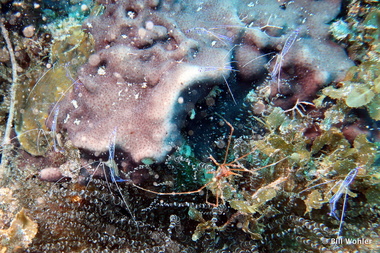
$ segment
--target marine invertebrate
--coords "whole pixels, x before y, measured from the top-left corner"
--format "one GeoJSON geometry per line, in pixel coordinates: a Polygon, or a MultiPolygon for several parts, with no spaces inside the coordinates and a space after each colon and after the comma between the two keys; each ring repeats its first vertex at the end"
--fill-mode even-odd
{"type": "Polygon", "coordinates": [[[271,75],[271,81],[277,82],[278,93],[280,91],[281,71],[284,58],[293,45],[297,38],[299,33],[299,28],[298,28],[289,35],[285,41],[284,45],[280,53],[276,55],[276,61],[272,71],[271,72],[270,77],[271,75]]]}
{"type": "MultiPolygon", "coordinates": [[[[251,4],[247,4],[249,8],[240,11],[244,18],[243,22],[247,25],[243,35],[245,45],[250,45],[250,48],[242,47],[238,49],[237,56],[238,66],[244,66],[244,62],[251,61],[246,57],[252,54],[251,59],[258,57],[257,51],[265,49],[278,53],[277,61],[270,61],[269,68],[272,76],[277,76],[275,82],[267,82],[267,86],[263,85],[257,90],[263,94],[270,97],[274,104],[286,110],[294,106],[297,100],[311,102],[316,96],[317,91],[325,84],[343,79],[347,68],[353,66],[353,62],[349,60],[342,48],[328,40],[328,28],[326,24],[338,14],[340,7],[340,1],[324,1],[317,6],[309,2],[295,1],[283,8],[275,8],[276,2],[258,1],[251,4]],[[254,9],[258,11],[265,11],[271,14],[270,24],[284,29],[257,29],[267,23],[267,19],[263,17],[256,17],[254,9]],[[330,62],[332,54],[337,64],[330,62]],[[281,73],[281,78],[278,78],[278,73],[281,73]],[[313,13],[311,18],[310,13],[313,13]]],[[[258,80],[257,74],[253,74],[257,68],[248,69],[241,69],[242,79],[258,80]]]]}
{"type": "MultiPolygon", "coordinates": [[[[233,171],[239,171],[243,172],[254,173],[255,170],[249,170],[245,168],[240,162],[241,159],[243,159],[249,155],[254,151],[249,152],[242,156],[230,162],[227,161],[229,155],[232,135],[234,131],[234,127],[227,121],[223,119],[226,124],[230,127],[230,132],[227,143],[224,159],[222,163],[217,162],[215,158],[212,156],[208,157],[218,168],[214,171],[207,172],[215,175],[208,182],[196,190],[191,191],[179,192],[173,192],[169,193],[159,192],[147,189],[134,184],[134,186],[144,191],[150,192],[159,195],[187,195],[191,194],[200,193],[206,187],[212,191],[216,199],[216,203],[211,203],[206,200],[206,204],[207,203],[218,208],[219,204],[219,199],[221,199],[223,205],[225,204],[225,200],[223,194],[226,187],[234,188],[228,183],[230,177],[235,176],[242,176],[233,171]]],[[[269,165],[272,166],[273,164],[269,165]]]]}
{"type": "Polygon", "coordinates": [[[344,214],[346,207],[346,200],[349,189],[348,188],[355,178],[360,168],[358,167],[353,169],[347,174],[347,175],[344,180],[334,186],[334,187],[338,185],[339,185],[339,187],[335,194],[331,197],[329,201],[330,209],[330,215],[341,221],[340,222],[340,223],[337,235],[339,236],[340,235],[343,222],[344,214]],[[341,197],[343,193],[344,195],[344,199],[342,211],[340,219],[338,217],[336,214],[336,206],[337,202],[341,197]]]}
{"type": "MultiPolygon", "coordinates": [[[[117,134],[117,128],[115,128],[110,137],[109,144],[108,152],[109,154],[107,162],[99,162],[94,170],[93,174],[91,175],[86,171],[82,171],[82,176],[85,177],[83,181],[87,181],[87,185],[90,183],[95,173],[99,173],[98,168],[102,169],[101,173],[103,178],[105,178],[107,184],[114,184],[120,194],[122,200],[127,210],[134,220],[134,215],[131,210],[128,203],[125,198],[121,193],[121,189],[117,183],[128,181],[121,178],[120,179],[118,166],[115,161],[115,142],[117,134]]],[[[81,168],[81,169],[85,169],[85,167],[93,167],[90,165],[88,165],[81,168]]]]}
{"type": "MultiPolygon", "coordinates": [[[[89,57],[88,63],[81,67],[78,73],[79,85],[68,93],[60,103],[59,122],[58,127],[68,133],[68,137],[77,147],[96,152],[103,152],[107,150],[107,140],[99,140],[98,136],[109,136],[116,125],[119,132],[116,142],[121,149],[130,154],[131,163],[138,163],[146,157],[160,162],[178,141],[178,130],[183,124],[184,114],[193,108],[199,99],[205,96],[213,86],[224,83],[233,69],[231,66],[232,58],[237,61],[237,78],[249,82],[266,77],[264,66],[254,69],[247,65],[255,58],[265,61],[265,56],[269,55],[267,51],[280,52],[277,62],[273,67],[272,75],[277,76],[281,72],[281,79],[290,80],[291,86],[277,79],[277,86],[281,86],[281,97],[276,97],[277,90],[270,95],[275,99],[275,104],[287,109],[294,105],[296,101],[309,101],[323,84],[340,79],[344,69],[352,64],[347,58],[342,50],[331,42],[320,43],[319,39],[327,37],[327,27],[317,29],[313,22],[321,23],[330,21],[339,10],[340,2],[330,1],[323,2],[330,10],[327,16],[314,5],[297,2],[282,10],[277,4],[258,1],[254,6],[245,1],[226,1],[221,5],[216,1],[210,1],[200,6],[190,1],[161,4],[138,0],[108,3],[104,14],[87,19],[82,27],[93,35],[95,42],[95,53],[89,57]],[[327,62],[321,54],[311,54],[316,46],[320,52],[335,52],[335,59],[342,62],[338,65],[327,62]],[[294,13],[321,15],[321,20],[314,18],[306,18],[303,25],[298,17],[293,17],[294,13]],[[253,12],[269,12],[276,9],[276,14],[255,21],[253,12]],[[214,6],[224,6],[216,13],[212,11],[214,6]],[[292,18],[286,21],[279,17],[285,14],[292,18]],[[248,60],[246,55],[256,55],[248,60]],[[301,42],[295,40],[302,37],[301,42]]],[[[241,99],[232,97],[236,105],[241,104],[241,99]]],[[[231,94],[239,88],[227,86],[231,94]]],[[[52,128],[52,119],[47,119],[48,128],[52,128]]]]}
{"type": "MultiPolygon", "coordinates": [[[[161,161],[176,141],[177,123],[174,117],[182,118],[183,111],[191,107],[193,103],[213,85],[224,80],[223,75],[228,75],[229,70],[224,68],[230,59],[229,46],[208,44],[215,38],[198,41],[186,36],[184,22],[173,23],[171,17],[176,15],[156,4],[141,1],[124,1],[114,4],[109,4],[104,14],[85,21],[84,28],[94,35],[96,53],[89,58],[89,62],[80,69],[79,74],[80,85],[74,89],[60,102],[59,127],[67,130],[69,137],[75,146],[97,152],[106,151],[108,141],[99,140],[98,136],[109,136],[116,126],[119,133],[115,144],[130,154],[133,162],[139,162],[144,158],[150,158],[161,161]],[[206,66],[220,67],[214,71],[200,71],[206,66]],[[111,29],[105,28],[114,23],[111,29]],[[212,59],[206,56],[213,55],[212,59]]],[[[217,22],[221,17],[221,13],[215,14],[211,14],[206,18],[210,23],[217,22]]],[[[48,118],[47,125],[52,127],[52,121],[48,118]]],[[[234,25],[235,20],[227,21],[234,25]]]]}
{"type": "MultiPolygon", "coordinates": [[[[208,179],[208,182],[196,190],[177,192],[162,192],[142,187],[133,183],[133,186],[141,190],[160,196],[173,196],[190,195],[198,193],[206,189],[212,192],[215,199],[215,203],[211,203],[208,199],[208,195],[206,192],[206,204],[212,208],[212,219],[206,220],[200,212],[195,208],[190,207],[189,216],[196,221],[200,222],[192,235],[192,239],[196,241],[207,231],[223,231],[240,216],[244,216],[245,222],[243,228],[244,232],[249,233],[254,240],[262,237],[250,229],[250,224],[256,222],[250,218],[250,214],[256,213],[268,201],[276,197],[276,190],[287,178],[287,176],[281,176],[267,185],[261,187],[253,194],[248,191],[243,194],[239,194],[239,188],[243,187],[236,182],[236,178],[243,176],[235,172],[243,172],[250,173],[253,177],[257,175],[257,171],[273,167],[288,158],[286,157],[268,165],[256,168],[245,169],[242,161],[255,152],[255,150],[251,150],[245,154],[227,163],[230,154],[231,144],[234,128],[229,122],[222,118],[225,123],[230,129],[225,152],[223,156],[223,162],[219,163],[213,156],[208,157],[217,167],[215,171],[208,171],[207,174],[215,174],[212,178],[208,179]],[[227,204],[237,212],[233,213],[224,224],[217,225],[219,214],[224,212],[219,209],[223,209],[227,204]]],[[[161,185],[156,183],[157,186],[161,185]]]]}
{"type": "Polygon", "coordinates": [[[314,106],[314,104],[310,102],[303,101],[299,101],[299,99],[297,99],[295,105],[291,108],[284,111],[285,112],[292,112],[294,118],[295,114],[296,113],[297,113],[301,116],[305,116],[304,113],[306,110],[304,106],[308,105],[310,106],[314,106]]]}
{"type": "MultiPolygon", "coordinates": [[[[55,144],[60,152],[54,152],[54,142],[48,141],[50,150],[45,157],[34,157],[21,150],[16,150],[19,155],[9,186],[14,189],[13,196],[39,226],[38,232],[27,250],[77,252],[85,251],[212,252],[258,251],[262,252],[287,251],[370,251],[379,246],[378,173],[378,167],[372,166],[378,147],[361,134],[349,140],[342,132],[344,128],[342,118],[350,122],[356,118],[342,99],[321,98],[311,104],[312,92],[306,100],[281,97],[277,90],[275,97],[265,96],[258,89],[250,95],[265,107],[253,116],[241,117],[236,111],[245,95],[239,88],[244,85],[247,89],[271,83],[263,82],[275,65],[274,60],[264,67],[271,55],[281,52],[286,40],[296,27],[300,27],[298,38],[283,59],[286,63],[292,52],[304,49],[303,43],[320,43],[327,52],[331,41],[323,39],[326,34],[319,26],[314,30],[312,25],[320,24],[314,17],[327,21],[338,8],[339,1],[298,2],[254,1],[226,1],[228,11],[222,12],[223,20],[235,19],[237,25],[218,26],[217,22],[203,19],[215,2],[224,3],[224,1],[179,1],[164,1],[156,2],[131,0],[123,15],[124,25],[119,26],[122,36],[113,39],[113,29],[103,29],[98,38],[108,38],[78,74],[88,83],[68,81],[68,85],[73,84],[69,97],[57,106],[52,105],[48,122],[52,132],[62,136],[62,146],[55,144]],[[190,131],[181,132],[190,136],[172,153],[162,152],[169,156],[161,163],[152,163],[152,159],[136,161],[146,164],[136,166],[129,150],[123,150],[116,140],[123,132],[109,116],[106,135],[97,137],[103,142],[104,152],[93,152],[91,148],[78,150],[70,146],[70,136],[64,132],[65,115],[82,102],[91,98],[98,103],[83,103],[96,111],[106,103],[117,112],[114,97],[98,97],[97,89],[104,91],[108,86],[98,86],[98,81],[112,79],[112,54],[120,51],[113,47],[122,39],[136,45],[129,53],[146,53],[153,56],[141,59],[136,55],[116,55],[127,59],[121,62],[131,67],[130,60],[138,63],[136,69],[132,68],[132,78],[138,77],[138,67],[154,66],[156,54],[152,53],[158,45],[166,53],[169,48],[175,50],[177,34],[185,36],[184,41],[198,43],[183,60],[184,66],[194,64],[194,72],[213,73],[218,77],[205,80],[207,89],[200,89],[197,82],[180,94],[177,101],[190,105],[170,119],[178,125],[170,134],[175,135],[182,126],[183,121],[178,117],[189,109],[195,108],[184,124],[209,126],[195,118],[212,118],[216,122],[209,100],[213,99],[216,109],[237,131],[232,131],[223,119],[210,127],[211,142],[206,141],[208,160],[201,161],[194,153],[198,146],[194,145],[190,131]],[[346,184],[350,181],[339,181],[358,166],[363,166],[349,188],[357,197],[346,199],[345,221],[342,225],[341,234],[346,237],[372,239],[371,245],[333,245],[340,222],[328,216],[330,191],[336,181],[346,184]],[[205,47],[219,49],[224,58],[216,64],[205,65],[194,60],[205,47]],[[189,91],[206,93],[214,85],[220,86],[198,104],[182,95],[189,91]],[[175,19],[177,25],[173,35],[162,28],[171,26],[158,22],[162,13],[169,14],[164,18],[175,19]],[[57,174],[52,183],[39,181],[37,174],[44,167],[57,174]],[[139,190],[134,184],[155,192],[184,192],[184,194],[161,195],[139,190]],[[236,106],[225,88],[222,71],[228,81],[236,102],[236,106]],[[64,168],[71,172],[69,180],[56,180],[61,174],[55,168],[59,168],[65,174],[64,168]],[[312,7],[317,4],[325,8],[324,16],[312,7]],[[152,11],[149,15],[139,10],[142,5],[152,11]],[[265,15],[267,6],[274,8],[271,16],[265,15]],[[189,189],[201,189],[198,194],[189,194],[189,189]],[[317,29],[322,33],[319,41],[314,33],[317,29]],[[179,8],[186,14],[177,18],[179,8]],[[252,39],[255,32],[259,35],[254,44],[252,39]],[[285,109],[273,107],[271,100],[285,109]],[[289,19],[284,21],[277,11],[289,19]],[[226,16],[236,10],[237,15],[226,16]],[[214,137],[218,131],[222,133],[220,137],[214,137]],[[255,10],[259,12],[257,16],[251,15],[255,10]],[[232,70],[235,75],[227,76],[232,70]],[[253,129],[260,129],[260,135],[253,129]],[[277,162],[276,166],[266,166],[277,162]]],[[[293,72],[289,62],[281,67],[281,91],[283,96],[294,84],[299,72],[293,72]]],[[[304,70],[315,70],[319,76],[318,59],[304,70]]],[[[108,1],[109,13],[119,8],[112,1],[108,1]]],[[[7,209],[0,203],[0,217],[7,209]]],[[[327,74],[335,77],[337,68],[327,74]]],[[[242,110],[251,108],[248,100],[242,110]]],[[[310,62],[315,56],[309,54],[310,62]]],[[[335,209],[340,209],[340,200],[335,209]]],[[[163,73],[166,79],[171,75],[163,73]]],[[[173,65],[183,63],[175,61],[173,65]]],[[[299,63],[296,56],[294,62],[299,63]]]]}

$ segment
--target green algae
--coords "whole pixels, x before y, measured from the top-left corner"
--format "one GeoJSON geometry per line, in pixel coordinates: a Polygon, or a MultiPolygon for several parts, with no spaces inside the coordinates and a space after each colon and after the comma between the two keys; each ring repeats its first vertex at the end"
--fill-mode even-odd
{"type": "Polygon", "coordinates": [[[348,51],[352,59],[360,60],[359,64],[349,69],[344,80],[335,86],[328,86],[322,90],[323,95],[320,98],[321,101],[325,96],[336,99],[345,103],[348,108],[365,108],[373,120],[380,120],[380,67],[380,10],[377,8],[369,8],[367,13],[363,19],[348,17],[345,21],[341,20],[336,21],[331,27],[332,35],[338,40],[344,40],[348,45],[348,51]]]}
{"type": "Polygon", "coordinates": [[[318,190],[313,190],[307,197],[304,201],[305,205],[306,205],[306,209],[304,214],[306,214],[310,212],[314,209],[321,209],[323,206],[323,204],[328,202],[328,198],[327,200],[322,197],[322,193],[318,190]]]}
{"type": "Polygon", "coordinates": [[[37,156],[44,155],[52,146],[54,132],[50,134],[50,130],[45,126],[45,122],[48,117],[54,117],[54,110],[50,111],[53,107],[54,103],[62,99],[65,94],[73,87],[73,80],[71,76],[75,74],[78,67],[83,64],[91,53],[93,45],[92,38],[87,34],[83,32],[80,26],[75,25],[67,28],[70,32],[61,38],[56,38],[51,47],[51,59],[52,65],[49,69],[43,70],[44,72],[38,80],[34,80],[21,86],[18,92],[18,99],[19,103],[18,107],[17,123],[15,127],[20,143],[25,151],[33,155],[37,156]]]}
{"type": "Polygon", "coordinates": [[[273,182],[266,185],[259,189],[253,194],[246,199],[248,200],[232,200],[229,202],[232,208],[243,213],[249,214],[253,214],[257,212],[259,212],[260,208],[265,205],[265,203],[271,200],[277,196],[279,187],[277,186],[280,184],[284,182],[287,178],[285,177],[281,177],[279,178],[273,182]]]}
{"type": "Polygon", "coordinates": [[[63,94],[70,86],[71,81],[65,76],[65,69],[61,65],[53,68],[48,72],[44,76],[26,98],[24,102],[18,118],[18,122],[15,127],[21,146],[22,144],[23,149],[33,155],[43,155],[52,145],[52,137],[48,129],[46,128],[45,123],[46,118],[49,117],[49,110],[52,104],[59,99],[59,94],[63,94]]]}
{"type": "Polygon", "coordinates": [[[379,82],[380,74],[380,62],[365,62],[360,65],[352,67],[348,72],[344,81],[341,82],[338,87],[331,86],[327,87],[322,90],[323,95],[331,98],[340,100],[345,102],[346,106],[350,108],[366,108],[370,115],[375,120],[380,120],[380,116],[379,112],[380,108],[380,86],[379,82]]]}
{"type": "MultiPolygon", "coordinates": [[[[380,39],[380,10],[378,9],[374,9],[367,15],[363,23],[365,31],[366,31],[366,39],[371,42],[375,42],[378,43],[380,39]]],[[[379,48],[380,49],[378,44],[374,44],[375,50],[377,50],[378,53],[379,48]]]]}
{"type": "MultiPolygon", "coordinates": [[[[345,121],[350,110],[346,103],[342,99],[338,99],[335,104],[324,110],[324,116],[318,123],[309,117],[299,117],[295,118],[287,115],[281,108],[273,108],[272,112],[261,120],[262,124],[268,129],[268,134],[261,140],[251,142],[260,152],[268,156],[276,155],[276,159],[284,159],[279,166],[284,168],[294,168],[299,171],[304,171],[304,179],[311,178],[315,179],[310,184],[304,185],[299,191],[303,192],[305,191],[309,192],[302,198],[305,205],[304,215],[310,213],[315,209],[323,209],[333,195],[331,194],[337,190],[333,187],[353,169],[358,167],[362,167],[359,173],[360,177],[366,177],[370,172],[377,155],[378,148],[376,144],[368,140],[366,134],[359,134],[352,143],[348,141],[342,131],[337,125],[345,121]],[[311,140],[305,135],[305,131],[312,125],[318,129],[318,135],[311,140]],[[318,191],[312,188],[320,185],[318,191]]],[[[242,212],[248,213],[257,211],[257,207],[246,201],[239,200],[229,201],[232,207],[242,212]]],[[[290,178],[284,188],[292,192],[300,186],[290,178]]],[[[328,87],[332,92],[330,93],[331,97],[346,96],[343,92],[328,87]]],[[[315,100],[316,107],[320,109],[324,108],[323,93],[321,97],[315,100]]],[[[262,201],[268,201],[276,197],[269,192],[266,196],[258,197],[262,201]]],[[[269,178],[281,171],[277,166],[270,175],[266,174],[269,178]]],[[[258,194],[265,186],[257,190],[258,194]]]]}
{"type": "MultiPolygon", "coordinates": [[[[304,136],[304,130],[308,124],[302,121],[297,124],[292,124],[295,121],[284,115],[283,110],[279,108],[275,108],[271,114],[265,119],[266,125],[269,122],[277,122],[272,126],[271,131],[265,139],[253,142],[257,149],[269,157],[274,154],[278,154],[280,158],[289,158],[284,162],[290,166],[305,166],[312,162],[316,166],[328,166],[333,170],[341,171],[345,167],[345,172],[358,166],[370,166],[374,161],[377,149],[375,144],[367,140],[367,138],[364,134],[358,135],[354,141],[353,145],[347,140],[341,131],[335,127],[331,127],[327,130],[321,130],[321,134],[314,139],[313,141],[304,136]],[[319,165],[314,163],[317,156],[319,165]]],[[[332,117],[328,110],[328,116],[332,117]]]]}
{"type": "Polygon", "coordinates": [[[284,163],[293,163],[299,165],[305,165],[311,160],[311,154],[309,150],[307,150],[307,146],[310,142],[303,135],[302,129],[304,129],[305,125],[298,121],[290,118],[286,115],[285,111],[277,107],[264,119],[265,123],[270,132],[263,140],[255,141],[252,143],[259,151],[268,156],[272,156],[274,154],[279,154],[279,158],[290,158],[284,163]]]}

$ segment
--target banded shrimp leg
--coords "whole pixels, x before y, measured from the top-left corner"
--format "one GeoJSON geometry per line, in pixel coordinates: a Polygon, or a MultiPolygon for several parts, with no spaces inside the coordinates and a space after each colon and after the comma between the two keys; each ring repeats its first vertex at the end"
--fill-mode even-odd
{"type": "Polygon", "coordinates": [[[86,188],[88,187],[92,180],[98,169],[102,169],[103,176],[106,182],[108,188],[111,193],[112,191],[110,184],[114,184],[120,197],[121,197],[123,203],[137,227],[137,222],[129,204],[122,192],[121,188],[118,183],[129,182],[129,180],[120,177],[119,172],[118,166],[115,160],[115,151],[116,145],[117,127],[112,132],[110,137],[108,151],[108,159],[106,162],[100,161],[93,171],[91,175],[85,170],[86,166],[91,167],[92,168],[91,164],[86,165],[81,167],[82,171],[81,174],[87,178],[90,178],[86,184],[86,188]]]}

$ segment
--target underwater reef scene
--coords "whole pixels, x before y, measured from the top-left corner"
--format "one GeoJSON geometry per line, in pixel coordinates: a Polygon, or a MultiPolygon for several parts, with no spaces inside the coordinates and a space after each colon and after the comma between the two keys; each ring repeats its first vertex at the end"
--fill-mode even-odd
{"type": "Polygon", "coordinates": [[[0,5],[0,102],[1,161],[0,172],[0,252],[380,252],[380,9],[378,0],[113,0],[81,1],[27,0],[23,1],[1,0],[0,5]]]}

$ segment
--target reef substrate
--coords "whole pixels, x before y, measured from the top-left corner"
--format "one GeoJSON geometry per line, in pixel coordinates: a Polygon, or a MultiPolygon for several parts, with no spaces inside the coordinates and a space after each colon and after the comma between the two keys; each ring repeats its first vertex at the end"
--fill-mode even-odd
{"type": "MultiPolygon", "coordinates": [[[[11,19],[5,23],[15,48],[20,83],[12,153],[14,157],[2,176],[0,188],[0,252],[263,252],[378,251],[380,246],[378,138],[379,56],[379,9],[376,3],[369,1],[266,1],[179,1],[131,0],[127,1],[101,1],[86,5],[58,5],[49,12],[47,7],[13,2],[1,3],[3,14],[11,19]],[[19,19],[14,10],[35,15],[34,30],[19,19]],[[65,19],[58,18],[58,14],[67,15],[65,19]]],[[[11,65],[4,42],[1,41],[1,93],[5,98],[1,108],[1,121],[5,124],[11,65]]]]}

